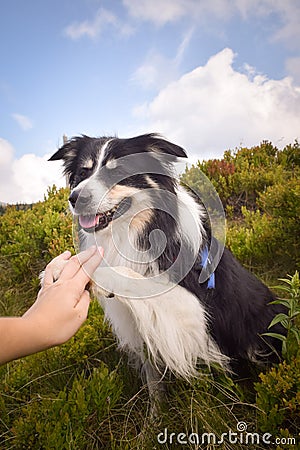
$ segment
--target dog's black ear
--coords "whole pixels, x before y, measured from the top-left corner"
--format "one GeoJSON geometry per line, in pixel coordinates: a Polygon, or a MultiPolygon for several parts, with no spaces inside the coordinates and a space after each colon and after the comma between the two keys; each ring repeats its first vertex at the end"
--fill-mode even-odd
{"type": "Polygon", "coordinates": [[[64,162],[69,161],[74,158],[81,149],[83,147],[92,139],[85,135],[81,135],[81,136],[74,137],[66,142],[65,143],[62,147],[57,150],[49,159],[49,161],[64,160],[64,162]]]}
{"type": "Polygon", "coordinates": [[[67,159],[67,155],[68,151],[66,148],[66,145],[64,145],[53,154],[48,160],[49,161],[58,161],[60,159],[67,159]]]}
{"type": "Polygon", "coordinates": [[[67,152],[68,154],[67,144],[66,144],[62,147],[49,158],[48,161],[64,160],[67,159],[67,152]]]}
{"type": "Polygon", "coordinates": [[[66,143],[60,148],[50,157],[48,161],[64,160],[65,161],[69,159],[74,156],[75,152],[74,145],[72,145],[72,141],[70,141],[66,143]]]}
{"type": "Polygon", "coordinates": [[[68,141],[52,155],[48,160],[51,161],[63,160],[64,169],[63,174],[67,177],[68,183],[71,187],[73,182],[74,172],[76,168],[76,157],[81,150],[81,149],[86,143],[90,138],[84,135],[82,136],[73,138],[68,141]]]}
{"type": "Polygon", "coordinates": [[[179,157],[180,158],[187,158],[187,155],[184,149],[181,147],[166,140],[155,134],[151,134],[149,135],[149,139],[150,145],[152,150],[161,152],[175,158],[179,157]]]}

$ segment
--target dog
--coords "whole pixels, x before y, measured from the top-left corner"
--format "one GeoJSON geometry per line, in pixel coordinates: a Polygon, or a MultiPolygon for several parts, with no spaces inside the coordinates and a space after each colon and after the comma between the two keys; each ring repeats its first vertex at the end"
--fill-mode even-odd
{"type": "MultiPolygon", "coordinates": [[[[167,371],[186,379],[199,375],[199,362],[209,365],[218,365],[232,372],[238,372],[244,361],[271,363],[277,361],[280,356],[279,340],[264,335],[272,319],[282,310],[278,304],[269,304],[276,299],[274,294],[258,279],[241,265],[227,248],[223,246],[213,237],[206,208],[191,192],[180,185],[174,173],[174,162],[187,157],[184,149],[155,134],[147,134],[131,138],[105,137],[96,138],[83,135],[69,139],[49,160],[62,160],[71,191],[69,201],[79,235],[79,249],[83,250],[96,243],[104,248],[104,258],[93,277],[94,291],[100,302],[118,340],[119,346],[139,362],[146,377],[151,397],[156,395],[158,383],[167,371]]],[[[278,323],[269,330],[284,335],[284,328],[278,323]]]]}

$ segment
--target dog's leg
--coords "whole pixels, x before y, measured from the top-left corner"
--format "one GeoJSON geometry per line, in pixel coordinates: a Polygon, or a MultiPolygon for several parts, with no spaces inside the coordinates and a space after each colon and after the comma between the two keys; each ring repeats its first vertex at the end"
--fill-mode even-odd
{"type": "Polygon", "coordinates": [[[164,373],[159,372],[159,370],[152,365],[148,358],[144,363],[142,367],[142,375],[144,375],[146,379],[149,394],[150,402],[150,418],[154,418],[153,419],[159,415],[159,410],[160,406],[166,397],[166,387],[163,381],[164,373]]]}

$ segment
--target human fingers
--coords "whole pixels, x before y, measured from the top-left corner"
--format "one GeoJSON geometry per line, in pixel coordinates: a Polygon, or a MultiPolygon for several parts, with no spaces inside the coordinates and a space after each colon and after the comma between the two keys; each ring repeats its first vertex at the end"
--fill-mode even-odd
{"type": "Polygon", "coordinates": [[[64,268],[62,272],[60,277],[60,281],[65,281],[65,280],[73,278],[81,268],[81,266],[85,263],[93,256],[96,251],[96,246],[91,246],[86,250],[72,257],[68,262],[64,268]]]}
{"type": "Polygon", "coordinates": [[[84,290],[79,300],[75,306],[75,311],[76,309],[78,319],[83,322],[86,318],[87,316],[90,303],[90,295],[88,291],[86,290],[84,290]]]}
{"type": "Polygon", "coordinates": [[[90,281],[91,277],[101,262],[103,257],[104,252],[103,248],[99,247],[96,251],[82,266],[81,270],[79,271],[78,272],[74,278],[78,284],[79,285],[84,285],[84,286],[90,281]]]}
{"type": "Polygon", "coordinates": [[[51,285],[56,281],[54,276],[57,271],[59,267],[63,268],[63,266],[67,260],[71,257],[71,252],[67,250],[61,254],[54,258],[52,260],[46,267],[45,271],[44,271],[42,283],[44,288],[45,287],[51,285]]]}

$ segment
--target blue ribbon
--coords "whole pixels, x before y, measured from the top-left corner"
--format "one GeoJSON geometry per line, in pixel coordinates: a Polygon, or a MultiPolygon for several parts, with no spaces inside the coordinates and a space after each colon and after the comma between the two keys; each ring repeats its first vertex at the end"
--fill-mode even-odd
{"type": "MultiPolygon", "coordinates": [[[[206,269],[207,263],[210,262],[208,256],[208,249],[206,245],[200,253],[201,260],[201,264],[204,269],[206,269]]],[[[210,289],[214,289],[215,287],[215,274],[213,271],[209,278],[207,284],[207,288],[210,289]]]]}

